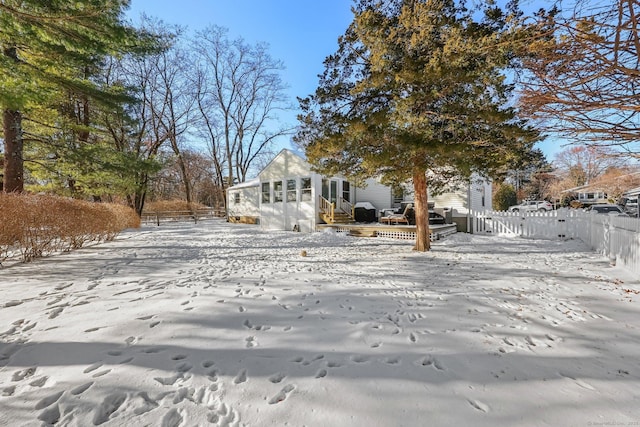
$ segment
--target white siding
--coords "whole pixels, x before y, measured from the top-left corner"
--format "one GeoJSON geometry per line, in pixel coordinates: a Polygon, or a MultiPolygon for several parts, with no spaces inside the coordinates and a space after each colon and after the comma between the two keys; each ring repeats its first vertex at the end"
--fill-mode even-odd
{"type": "Polygon", "coordinates": [[[311,166],[299,156],[288,150],[282,150],[259,174],[260,183],[270,183],[270,203],[263,203],[260,194],[260,215],[262,228],[274,230],[293,230],[295,226],[301,231],[307,232],[314,231],[317,220],[316,203],[317,196],[321,190],[321,180],[319,176],[311,172],[311,166]],[[311,200],[302,201],[302,178],[311,178],[311,200]],[[287,183],[290,179],[296,182],[296,195],[295,200],[287,201],[287,183]],[[274,202],[274,183],[282,180],[283,193],[282,201],[274,202]]]}
{"type": "Polygon", "coordinates": [[[472,211],[477,211],[492,210],[492,192],[491,183],[485,180],[476,180],[471,183],[470,188],[470,194],[471,198],[470,205],[472,211]]]}
{"type": "Polygon", "coordinates": [[[255,186],[251,187],[247,187],[234,189],[233,187],[228,189],[228,216],[244,216],[259,217],[259,188],[255,186]],[[236,194],[240,194],[240,199],[238,203],[235,202],[236,198],[236,194]]]}
{"type": "Polygon", "coordinates": [[[388,209],[393,207],[393,196],[391,188],[381,184],[380,182],[374,179],[367,179],[365,188],[356,188],[355,191],[356,196],[355,198],[355,202],[369,202],[376,208],[377,212],[384,209],[388,209]]]}
{"type": "Polygon", "coordinates": [[[434,207],[440,209],[452,209],[453,216],[466,216],[468,212],[467,197],[467,187],[465,187],[455,192],[450,192],[435,196],[429,196],[428,200],[434,203],[434,207]]]}
{"type": "Polygon", "coordinates": [[[492,183],[483,179],[475,178],[471,184],[463,186],[458,191],[449,192],[434,196],[429,196],[429,200],[435,202],[435,208],[451,208],[454,217],[468,216],[470,210],[475,211],[492,210],[492,183]]]}
{"type": "Polygon", "coordinates": [[[299,156],[292,152],[284,149],[258,174],[261,182],[278,180],[287,177],[306,176],[310,176],[311,172],[311,165],[299,156]]]}

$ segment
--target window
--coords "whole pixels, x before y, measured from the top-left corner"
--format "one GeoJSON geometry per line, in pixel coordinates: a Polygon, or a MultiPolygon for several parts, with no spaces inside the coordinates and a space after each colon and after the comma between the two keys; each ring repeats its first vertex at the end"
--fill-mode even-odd
{"type": "Polygon", "coordinates": [[[234,202],[235,204],[239,204],[240,202],[240,192],[236,192],[235,194],[234,192],[234,202]]]}
{"type": "Polygon", "coordinates": [[[342,196],[342,198],[346,201],[350,202],[351,201],[350,196],[350,183],[347,181],[343,181],[342,196]]]}
{"type": "Polygon", "coordinates": [[[294,179],[289,179],[291,180],[287,180],[287,199],[286,197],[287,202],[296,202],[297,198],[296,185],[296,180],[294,179]]]}
{"type": "Polygon", "coordinates": [[[311,187],[311,178],[302,178],[301,181],[301,201],[310,201],[312,200],[311,187]]]}
{"type": "Polygon", "coordinates": [[[268,182],[264,182],[266,183],[262,183],[262,203],[271,203],[270,198],[270,183],[268,182]]]}
{"type": "Polygon", "coordinates": [[[277,181],[275,182],[274,183],[274,202],[282,202],[283,200],[283,185],[282,181],[277,181]]]}

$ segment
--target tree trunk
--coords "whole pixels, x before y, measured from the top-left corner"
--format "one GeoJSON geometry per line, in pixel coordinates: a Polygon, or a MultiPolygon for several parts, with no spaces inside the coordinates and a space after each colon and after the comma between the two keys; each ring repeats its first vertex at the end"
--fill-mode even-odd
{"type": "MultiPolygon", "coordinates": [[[[191,209],[192,201],[192,191],[191,184],[184,159],[181,153],[179,152],[175,154],[177,154],[179,168],[182,176],[183,184],[185,192],[187,204],[191,209]]],[[[178,150],[173,150],[176,151],[178,150]]]]}
{"type": "Polygon", "coordinates": [[[3,111],[4,152],[4,173],[3,184],[4,192],[8,193],[13,192],[22,192],[24,188],[23,175],[23,144],[21,123],[22,119],[21,112],[7,109],[3,111]]]}
{"type": "Polygon", "coordinates": [[[430,241],[429,218],[428,206],[427,185],[427,180],[425,171],[420,168],[414,168],[413,176],[414,192],[414,207],[416,223],[416,243],[414,248],[415,250],[424,252],[430,250],[430,241]]]}

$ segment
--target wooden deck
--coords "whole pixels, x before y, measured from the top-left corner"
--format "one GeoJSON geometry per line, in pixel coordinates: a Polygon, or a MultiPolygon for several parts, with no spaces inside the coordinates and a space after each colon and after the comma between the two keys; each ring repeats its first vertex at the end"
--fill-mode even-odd
{"type": "MultiPolygon", "coordinates": [[[[416,226],[406,225],[390,225],[379,223],[373,223],[371,224],[320,224],[316,226],[317,231],[321,231],[328,228],[336,230],[336,232],[345,232],[352,236],[363,237],[384,237],[408,240],[415,240],[416,226]]],[[[457,232],[457,224],[445,224],[443,225],[430,225],[430,231],[431,241],[439,240],[446,236],[457,232]]]]}

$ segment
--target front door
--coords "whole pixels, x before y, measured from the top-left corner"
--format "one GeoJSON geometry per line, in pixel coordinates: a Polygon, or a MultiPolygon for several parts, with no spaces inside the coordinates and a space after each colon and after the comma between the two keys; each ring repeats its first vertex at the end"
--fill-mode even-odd
{"type": "Polygon", "coordinates": [[[338,188],[338,180],[332,180],[322,179],[322,197],[328,200],[329,202],[337,204],[338,188]]]}

